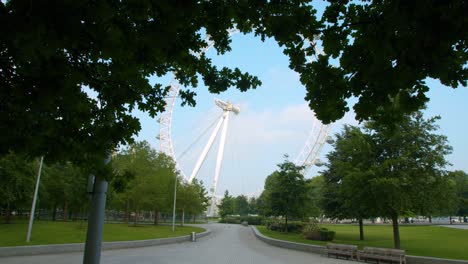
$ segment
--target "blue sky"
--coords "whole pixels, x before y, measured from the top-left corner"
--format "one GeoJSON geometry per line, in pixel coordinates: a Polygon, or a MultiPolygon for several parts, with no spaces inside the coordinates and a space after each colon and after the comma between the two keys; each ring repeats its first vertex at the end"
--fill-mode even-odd
{"type": "MultiPolygon", "coordinates": [[[[258,195],[263,188],[265,178],[275,170],[277,164],[283,161],[283,155],[288,154],[292,160],[298,155],[306,140],[315,118],[304,100],[305,88],[300,84],[298,74],[288,68],[288,59],[274,40],[263,41],[250,35],[234,34],[232,38],[232,51],[222,56],[217,56],[214,48],[207,52],[217,66],[237,67],[259,77],[263,84],[255,90],[242,93],[233,88],[219,95],[210,94],[203,85],[195,89],[197,93],[197,107],[180,107],[180,102],[176,102],[173,117],[173,142],[176,155],[185,174],[190,175],[195,163],[211,132],[210,126],[222,112],[214,106],[214,98],[230,101],[241,107],[240,114],[231,118],[224,157],[224,161],[219,181],[217,194],[221,195],[226,189],[235,194],[258,195]],[[181,157],[181,153],[188,149],[187,153],[181,157]]],[[[427,117],[437,115],[441,116],[439,133],[446,135],[453,148],[453,153],[447,157],[453,165],[446,169],[468,171],[468,141],[465,136],[468,125],[468,105],[465,101],[468,97],[468,89],[464,86],[456,89],[445,87],[435,80],[429,80],[430,90],[428,94],[431,99],[425,111],[427,117]]],[[[155,136],[160,132],[156,120],[141,112],[136,112],[142,124],[142,129],[137,139],[149,141],[155,148],[159,149],[159,142],[155,136]]],[[[198,176],[209,189],[214,175],[215,159],[218,148],[219,135],[198,176]]],[[[341,120],[332,125],[332,134],[338,132],[344,123],[357,125],[352,111],[341,120]]],[[[318,174],[321,169],[314,166],[307,177],[312,177],[318,174]]],[[[330,146],[325,146],[321,154],[321,159],[326,161],[324,156],[331,150],[330,146]]],[[[152,80],[164,83],[169,83],[169,79],[152,80]]]]}
{"type": "MultiPolygon", "coordinates": [[[[197,87],[197,107],[180,107],[180,102],[176,103],[173,118],[173,139],[176,155],[185,174],[190,174],[199,155],[211,132],[210,126],[222,112],[214,106],[214,98],[230,101],[240,106],[242,112],[237,116],[232,116],[224,156],[224,161],[219,181],[217,194],[222,194],[227,188],[231,193],[252,195],[257,194],[262,190],[265,178],[276,169],[276,164],[283,162],[283,155],[287,154],[293,159],[298,155],[305,142],[314,121],[313,112],[309,110],[304,100],[305,88],[300,84],[298,74],[288,68],[288,59],[277,44],[271,40],[262,43],[260,39],[239,34],[232,36],[232,52],[218,57],[214,50],[207,51],[216,65],[236,67],[255,75],[263,82],[262,86],[244,93],[231,89],[219,95],[210,94],[204,86],[197,87]],[[184,156],[180,157],[182,152],[192,145],[184,156]],[[194,143],[198,137],[200,140],[194,143]]],[[[453,170],[458,169],[468,171],[468,142],[466,138],[468,106],[465,102],[468,97],[468,89],[463,87],[456,89],[445,87],[435,80],[428,80],[431,90],[428,94],[431,99],[425,112],[427,116],[441,115],[439,133],[446,135],[453,148],[453,152],[447,159],[454,165],[447,169],[453,170]]],[[[149,141],[155,148],[159,148],[159,141],[155,139],[159,131],[158,122],[143,113],[137,113],[143,127],[137,139],[149,141]]],[[[214,175],[215,159],[218,146],[219,135],[199,174],[199,178],[205,182],[209,189],[214,175]]],[[[358,124],[353,118],[354,114],[350,112],[341,120],[332,125],[332,133],[338,132],[344,123],[358,124]]],[[[321,168],[313,168],[307,177],[312,177],[318,174],[321,168]]],[[[332,149],[326,145],[320,155],[324,161],[325,154],[332,149]]]]}

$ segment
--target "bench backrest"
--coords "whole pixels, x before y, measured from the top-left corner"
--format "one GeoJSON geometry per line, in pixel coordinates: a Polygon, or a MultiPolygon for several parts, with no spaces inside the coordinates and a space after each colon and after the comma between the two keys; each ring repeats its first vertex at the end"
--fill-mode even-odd
{"type": "Polygon", "coordinates": [[[376,247],[364,247],[364,252],[370,254],[384,255],[399,256],[404,256],[405,254],[405,250],[397,249],[376,248],[374,248],[376,247]]]}
{"type": "Polygon", "coordinates": [[[336,244],[332,243],[328,243],[326,247],[329,249],[335,249],[344,250],[355,251],[357,250],[357,246],[353,245],[336,244]]]}

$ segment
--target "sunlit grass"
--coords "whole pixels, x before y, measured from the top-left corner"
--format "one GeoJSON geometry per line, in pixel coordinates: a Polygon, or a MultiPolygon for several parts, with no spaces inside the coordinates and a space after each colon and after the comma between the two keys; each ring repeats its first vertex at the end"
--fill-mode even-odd
{"type": "MultiPolygon", "coordinates": [[[[435,226],[400,226],[401,248],[406,250],[408,255],[413,255],[455,259],[463,259],[468,260],[468,252],[467,248],[468,242],[468,230],[464,230],[435,226]]],[[[365,246],[393,248],[393,234],[391,225],[373,225],[364,227],[364,231],[365,241],[359,241],[359,227],[356,225],[322,225],[325,227],[336,232],[336,236],[332,243],[349,244],[357,245],[361,248],[365,246]]],[[[264,235],[272,238],[310,244],[324,245],[328,242],[319,241],[315,241],[304,239],[301,234],[285,233],[268,230],[263,226],[257,226],[258,230],[264,235]]]]}
{"type": "MultiPolygon", "coordinates": [[[[0,246],[40,245],[46,244],[80,243],[85,241],[86,235],[86,222],[70,222],[36,221],[34,224],[30,243],[25,242],[27,230],[27,223],[24,221],[19,221],[11,224],[0,224],[0,246]]],[[[192,232],[204,232],[203,228],[188,226],[176,226],[175,232],[172,232],[172,227],[165,225],[156,226],[152,225],[140,225],[136,226],[124,224],[104,224],[103,240],[107,242],[114,241],[140,240],[172,237],[179,236],[188,235],[192,232]]]]}

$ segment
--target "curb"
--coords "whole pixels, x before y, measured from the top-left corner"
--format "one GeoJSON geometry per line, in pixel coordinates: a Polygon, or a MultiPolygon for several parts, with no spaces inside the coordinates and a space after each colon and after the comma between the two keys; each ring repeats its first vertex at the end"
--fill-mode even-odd
{"type": "MultiPolygon", "coordinates": [[[[318,254],[325,255],[325,247],[323,246],[314,245],[302,243],[292,242],[270,238],[260,233],[255,226],[250,226],[255,236],[260,240],[264,242],[273,246],[290,249],[318,254]]],[[[418,256],[408,255],[407,254],[406,259],[408,264],[468,264],[468,261],[464,260],[459,260],[438,258],[418,256]]]]}
{"type": "Polygon", "coordinates": [[[281,240],[275,239],[265,236],[259,232],[257,228],[254,226],[250,226],[256,237],[266,243],[275,246],[283,248],[291,249],[301,251],[309,252],[322,255],[325,254],[325,248],[322,246],[308,244],[302,243],[292,242],[281,240]]]}
{"type": "MultiPolygon", "coordinates": [[[[58,244],[46,245],[24,246],[4,247],[0,247],[0,257],[25,256],[47,254],[57,254],[75,252],[84,252],[84,243],[73,243],[71,244],[58,244]]],[[[109,250],[131,248],[145,247],[169,244],[185,242],[190,241],[190,235],[176,237],[144,240],[126,241],[104,242],[102,244],[102,250],[109,250]]],[[[204,228],[207,230],[201,233],[196,233],[196,238],[198,239],[211,234],[211,230],[204,228]]]]}

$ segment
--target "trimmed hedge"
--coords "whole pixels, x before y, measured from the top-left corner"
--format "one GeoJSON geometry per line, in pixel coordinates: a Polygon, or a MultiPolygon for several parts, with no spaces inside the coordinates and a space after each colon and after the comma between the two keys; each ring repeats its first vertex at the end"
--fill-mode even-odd
{"type": "Polygon", "coordinates": [[[305,238],[309,240],[328,241],[332,241],[334,238],[336,234],[335,231],[328,230],[327,228],[321,228],[317,230],[307,231],[303,231],[304,237],[305,238]]]}
{"type": "Polygon", "coordinates": [[[225,217],[220,219],[219,222],[220,223],[241,224],[239,223],[246,222],[250,225],[260,225],[264,224],[264,218],[260,216],[227,216],[225,217]]]}
{"type": "MultiPolygon", "coordinates": [[[[304,225],[302,224],[304,223],[288,223],[287,228],[288,232],[295,233],[301,233],[304,225]]],[[[285,231],[286,224],[284,223],[271,223],[268,228],[273,231],[285,231]]]]}
{"type": "Polygon", "coordinates": [[[228,216],[225,217],[220,219],[219,222],[220,223],[239,224],[241,223],[240,217],[228,216]]]}
{"type": "Polygon", "coordinates": [[[331,241],[335,238],[336,232],[334,231],[329,230],[325,228],[321,228],[320,231],[320,239],[323,241],[331,241]]]}
{"type": "Polygon", "coordinates": [[[240,218],[241,223],[242,222],[244,221],[246,222],[250,225],[263,225],[264,223],[264,218],[260,216],[244,216],[240,218]]]}

